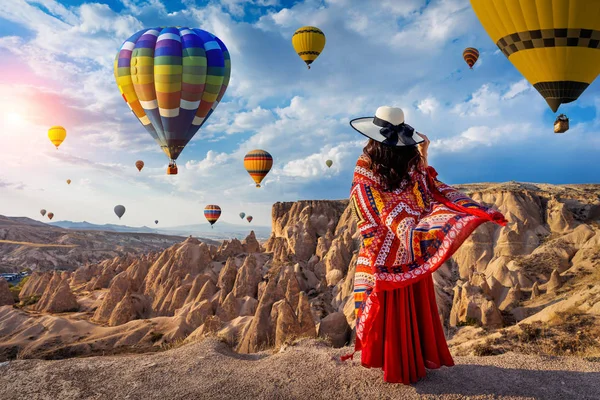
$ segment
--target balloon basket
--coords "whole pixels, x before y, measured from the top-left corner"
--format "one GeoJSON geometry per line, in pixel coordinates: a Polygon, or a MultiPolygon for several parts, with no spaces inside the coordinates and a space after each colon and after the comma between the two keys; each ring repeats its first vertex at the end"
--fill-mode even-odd
{"type": "Polygon", "coordinates": [[[563,114],[562,114],[557,117],[557,118],[554,124],[554,133],[558,134],[566,132],[569,128],[569,120],[567,116],[563,114]]]}
{"type": "Polygon", "coordinates": [[[260,184],[256,184],[256,188],[260,188],[261,187],[260,184]]]}
{"type": "Polygon", "coordinates": [[[178,169],[176,165],[169,165],[167,169],[167,175],[177,175],[178,173],[178,169]]]}

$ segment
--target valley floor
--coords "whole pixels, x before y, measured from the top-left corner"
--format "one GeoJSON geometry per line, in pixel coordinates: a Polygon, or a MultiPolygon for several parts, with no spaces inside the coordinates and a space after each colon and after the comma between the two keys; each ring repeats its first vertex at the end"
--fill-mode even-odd
{"type": "Polygon", "coordinates": [[[424,399],[600,399],[600,363],[573,357],[552,357],[530,356],[513,353],[487,357],[455,357],[456,366],[428,372],[428,376],[413,386],[383,383],[381,370],[370,370],[360,366],[358,354],[354,361],[340,362],[339,356],[349,352],[350,348],[332,349],[317,341],[305,340],[276,354],[265,353],[242,355],[232,352],[223,342],[210,338],[161,353],[67,359],[56,361],[32,360],[18,360],[0,364],[0,398],[7,400],[22,399],[195,399],[424,399]]]}

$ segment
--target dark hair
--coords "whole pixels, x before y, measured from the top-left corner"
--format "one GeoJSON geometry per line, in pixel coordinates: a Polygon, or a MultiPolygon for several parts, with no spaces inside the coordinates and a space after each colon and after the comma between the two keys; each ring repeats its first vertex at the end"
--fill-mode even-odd
{"type": "Polygon", "coordinates": [[[369,141],[362,151],[369,158],[371,165],[371,170],[376,174],[380,176],[383,184],[387,190],[394,190],[400,187],[401,182],[409,177],[408,173],[413,165],[418,167],[421,160],[421,155],[416,146],[388,146],[369,138],[369,141]]]}

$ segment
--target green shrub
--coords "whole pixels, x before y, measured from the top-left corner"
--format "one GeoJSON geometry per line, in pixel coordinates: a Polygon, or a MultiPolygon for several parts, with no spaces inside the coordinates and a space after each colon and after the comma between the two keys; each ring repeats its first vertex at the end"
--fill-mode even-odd
{"type": "Polygon", "coordinates": [[[154,343],[158,341],[163,338],[164,334],[163,333],[155,332],[151,332],[150,335],[150,339],[152,343],[154,343]]]}

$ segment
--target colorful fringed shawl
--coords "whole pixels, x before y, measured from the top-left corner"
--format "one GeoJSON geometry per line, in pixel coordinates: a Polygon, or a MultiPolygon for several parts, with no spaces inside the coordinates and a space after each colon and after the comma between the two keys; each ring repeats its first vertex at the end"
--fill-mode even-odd
{"type": "Polygon", "coordinates": [[[504,226],[507,222],[502,214],[477,203],[461,192],[437,180],[437,173],[431,166],[425,171],[414,166],[409,172],[410,179],[405,180],[399,189],[392,191],[385,190],[379,177],[372,172],[369,159],[363,154],[358,160],[355,170],[350,198],[358,221],[358,227],[363,239],[357,262],[354,285],[354,296],[357,315],[356,334],[356,350],[360,350],[363,342],[368,341],[370,324],[379,307],[377,292],[400,288],[411,284],[440,267],[482,222],[492,221],[504,226]]]}

